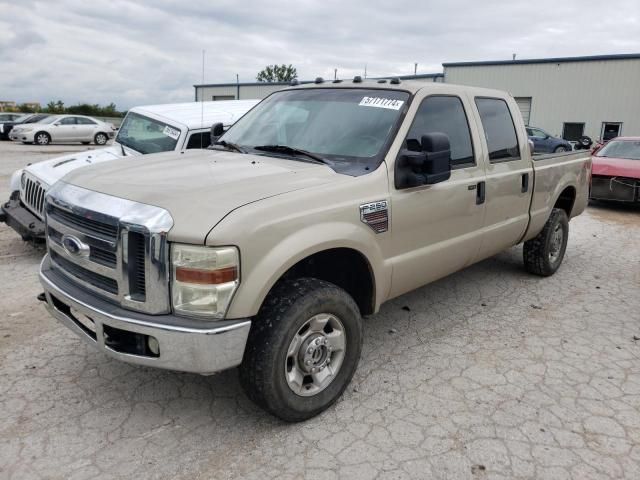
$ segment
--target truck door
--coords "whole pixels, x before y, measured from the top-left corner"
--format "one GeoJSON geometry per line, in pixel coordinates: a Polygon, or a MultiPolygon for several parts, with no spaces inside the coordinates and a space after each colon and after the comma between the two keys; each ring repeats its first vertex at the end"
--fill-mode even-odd
{"type": "Polygon", "coordinates": [[[484,162],[486,166],[486,198],[484,234],[477,260],[491,256],[517,243],[525,232],[529,221],[529,211],[533,185],[533,170],[529,150],[522,151],[520,147],[527,148],[527,139],[524,128],[516,129],[514,120],[519,113],[514,101],[509,103],[502,98],[474,97],[474,102],[477,107],[478,122],[484,135],[484,162]]]}
{"type": "Polygon", "coordinates": [[[479,200],[484,180],[484,166],[478,157],[478,149],[473,148],[480,140],[476,129],[469,129],[469,122],[471,105],[468,100],[453,93],[446,94],[447,90],[443,88],[443,94],[415,98],[408,115],[416,108],[416,114],[403,142],[402,148],[419,149],[421,135],[438,131],[447,134],[450,140],[452,170],[450,179],[440,183],[397,190],[391,177],[391,222],[393,239],[392,246],[393,266],[391,296],[396,296],[464,267],[476,256],[479,247],[485,204],[479,200]]]}

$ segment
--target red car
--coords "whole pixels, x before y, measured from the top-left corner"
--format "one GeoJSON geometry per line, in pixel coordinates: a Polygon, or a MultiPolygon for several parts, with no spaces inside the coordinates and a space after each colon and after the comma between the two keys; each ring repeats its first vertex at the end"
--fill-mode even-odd
{"type": "Polygon", "coordinates": [[[616,137],[597,150],[592,157],[592,176],[590,194],[590,199],[601,200],[611,200],[625,202],[640,202],[640,137],[616,137]]]}

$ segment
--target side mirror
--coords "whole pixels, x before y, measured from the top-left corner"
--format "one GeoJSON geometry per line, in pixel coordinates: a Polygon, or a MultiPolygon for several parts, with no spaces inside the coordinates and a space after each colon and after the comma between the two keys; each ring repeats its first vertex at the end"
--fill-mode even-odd
{"type": "Polygon", "coordinates": [[[217,141],[219,137],[223,135],[224,131],[224,128],[223,123],[219,122],[214,124],[213,124],[211,128],[211,144],[213,144],[217,141]]]}
{"type": "Polygon", "coordinates": [[[434,132],[422,136],[420,144],[422,152],[417,152],[406,149],[401,151],[396,161],[395,182],[396,188],[401,189],[424,185],[435,184],[449,179],[451,174],[451,155],[449,138],[445,133],[434,132]]]}

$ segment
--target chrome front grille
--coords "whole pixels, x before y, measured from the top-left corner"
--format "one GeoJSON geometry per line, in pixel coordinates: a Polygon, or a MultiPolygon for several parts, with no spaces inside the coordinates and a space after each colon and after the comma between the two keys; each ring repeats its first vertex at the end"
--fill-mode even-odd
{"type": "Polygon", "coordinates": [[[21,200],[26,207],[39,217],[43,219],[44,213],[44,204],[45,200],[46,186],[41,182],[28,174],[26,174],[24,186],[22,191],[21,200]]]}
{"type": "Polygon", "coordinates": [[[48,250],[53,267],[79,286],[130,309],[155,314],[169,312],[168,245],[166,235],[173,222],[168,212],[159,208],[87,190],[58,181],[46,196],[45,217],[48,250]]]}

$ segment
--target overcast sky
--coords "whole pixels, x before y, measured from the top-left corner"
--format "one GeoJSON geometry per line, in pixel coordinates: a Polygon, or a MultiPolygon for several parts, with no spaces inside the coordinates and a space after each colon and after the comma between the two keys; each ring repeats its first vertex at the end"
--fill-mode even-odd
{"type": "Polygon", "coordinates": [[[229,1],[169,0],[137,1],[111,0],[0,0],[0,100],[33,101],[63,100],[66,104],[115,102],[120,109],[142,104],[190,101],[194,96],[193,84],[201,82],[202,50],[206,50],[205,83],[234,82],[238,73],[241,81],[255,81],[256,74],[268,63],[293,63],[300,79],[333,78],[334,67],[343,79],[363,72],[366,63],[369,76],[412,74],[414,62],[418,62],[418,73],[440,72],[442,62],[454,61],[510,59],[513,52],[520,58],[529,58],[640,52],[640,0],[620,0],[613,2],[574,0],[503,1],[449,0],[427,2],[397,0],[383,1],[278,1],[234,0],[229,1]]]}

